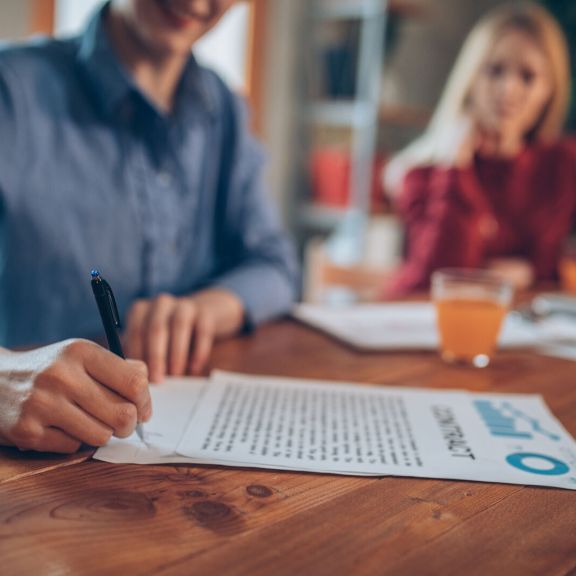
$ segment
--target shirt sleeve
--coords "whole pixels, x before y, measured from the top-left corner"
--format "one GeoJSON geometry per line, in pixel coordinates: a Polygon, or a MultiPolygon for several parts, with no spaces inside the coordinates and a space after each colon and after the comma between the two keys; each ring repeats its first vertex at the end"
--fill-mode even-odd
{"type": "Polygon", "coordinates": [[[399,297],[412,291],[425,289],[429,286],[430,276],[435,269],[446,267],[474,267],[481,264],[484,244],[481,231],[490,217],[485,211],[483,206],[478,205],[470,188],[473,184],[471,171],[452,168],[418,168],[408,173],[398,203],[397,208],[406,228],[407,252],[405,262],[393,280],[387,292],[387,297],[399,297]]]}
{"type": "Polygon", "coordinates": [[[22,150],[24,150],[22,143],[25,134],[24,115],[21,109],[25,101],[20,91],[16,76],[12,71],[2,60],[0,55],[0,195],[3,199],[5,194],[16,186],[18,174],[22,174],[21,169],[23,158],[22,150]]]}
{"type": "Polygon", "coordinates": [[[572,137],[567,137],[556,146],[549,149],[546,166],[546,178],[537,189],[541,195],[532,243],[529,255],[534,267],[535,276],[538,281],[545,281],[556,280],[558,275],[558,264],[562,256],[563,246],[567,238],[576,231],[576,139],[572,137]]]}
{"type": "Polygon", "coordinates": [[[289,312],[296,297],[298,282],[298,269],[293,245],[282,229],[277,212],[271,202],[265,195],[262,173],[264,156],[259,145],[250,133],[247,124],[245,108],[239,99],[234,96],[232,120],[235,130],[232,139],[235,143],[229,156],[227,185],[218,208],[220,212],[219,251],[224,265],[220,274],[210,282],[212,286],[228,289],[240,298],[245,307],[246,328],[250,329],[262,322],[289,312]]]}

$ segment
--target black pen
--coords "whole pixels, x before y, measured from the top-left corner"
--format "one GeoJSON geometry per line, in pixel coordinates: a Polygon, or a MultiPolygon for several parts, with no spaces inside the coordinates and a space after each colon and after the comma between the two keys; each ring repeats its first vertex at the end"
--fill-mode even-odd
{"type": "MultiPolygon", "coordinates": [[[[100,315],[106,335],[108,346],[111,352],[124,359],[125,357],[122,347],[118,331],[120,327],[120,323],[118,311],[115,299],[110,285],[102,278],[97,270],[91,270],[91,287],[96,300],[100,315]]],[[[144,441],[142,424],[138,423],[136,427],[136,431],[139,438],[144,441]]]]}

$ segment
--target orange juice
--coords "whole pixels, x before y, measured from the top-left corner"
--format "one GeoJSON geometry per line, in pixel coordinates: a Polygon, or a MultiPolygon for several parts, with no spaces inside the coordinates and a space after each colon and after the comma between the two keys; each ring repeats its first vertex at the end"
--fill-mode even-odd
{"type": "Polygon", "coordinates": [[[559,272],[562,290],[571,293],[576,293],[576,257],[567,257],[562,258],[559,264],[559,272]]]}
{"type": "Polygon", "coordinates": [[[506,313],[506,306],[496,302],[478,299],[447,298],[436,300],[437,320],[441,343],[441,349],[442,357],[449,361],[463,361],[479,365],[477,366],[487,365],[490,357],[494,351],[503,319],[506,313]],[[480,358],[478,363],[474,360],[480,358]]]}

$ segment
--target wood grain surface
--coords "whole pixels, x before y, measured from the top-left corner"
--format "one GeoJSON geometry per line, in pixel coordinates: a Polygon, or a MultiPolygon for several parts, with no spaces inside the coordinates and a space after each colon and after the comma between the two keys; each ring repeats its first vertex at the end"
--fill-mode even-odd
{"type": "MultiPolygon", "coordinates": [[[[0,452],[0,572],[3,576],[100,574],[145,575],[366,575],[371,574],[442,575],[576,575],[576,494],[572,491],[511,485],[389,477],[371,478],[181,465],[173,466],[115,465],[89,460],[90,451],[70,457],[34,455],[4,448],[0,452]]],[[[541,394],[573,436],[576,432],[576,363],[519,351],[500,353],[488,369],[471,370],[446,366],[432,353],[412,354],[358,353],[296,323],[287,321],[264,327],[253,335],[218,344],[211,367],[239,372],[411,386],[541,394]]]]}

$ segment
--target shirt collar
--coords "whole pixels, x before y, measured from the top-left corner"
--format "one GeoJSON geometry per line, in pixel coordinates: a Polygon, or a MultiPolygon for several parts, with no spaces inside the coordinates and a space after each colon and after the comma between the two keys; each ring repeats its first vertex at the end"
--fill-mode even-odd
{"type": "MultiPolygon", "coordinates": [[[[132,94],[138,94],[155,110],[154,106],[135,84],[129,73],[121,64],[108,38],[105,28],[104,21],[110,2],[106,2],[90,19],[79,39],[78,61],[85,72],[98,105],[104,114],[111,115],[119,111],[132,94]]],[[[201,69],[193,55],[191,54],[183,73],[178,89],[174,112],[176,118],[185,120],[193,117],[198,110],[198,106],[211,117],[215,115],[216,91],[207,77],[207,73],[201,69]]]]}
{"type": "Polygon", "coordinates": [[[118,60],[108,40],[104,27],[104,19],[110,3],[106,4],[92,16],[79,39],[78,60],[89,81],[91,90],[101,110],[106,114],[111,114],[117,110],[121,102],[125,101],[127,96],[133,91],[135,87],[118,60]]]}
{"type": "Polygon", "coordinates": [[[208,114],[213,120],[216,116],[216,104],[218,97],[218,92],[216,88],[214,80],[210,77],[209,73],[200,66],[192,53],[191,53],[183,72],[179,87],[177,93],[175,105],[175,112],[177,116],[180,114],[190,117],[195,105],[199,105],[204,113],[208,114]]]}

